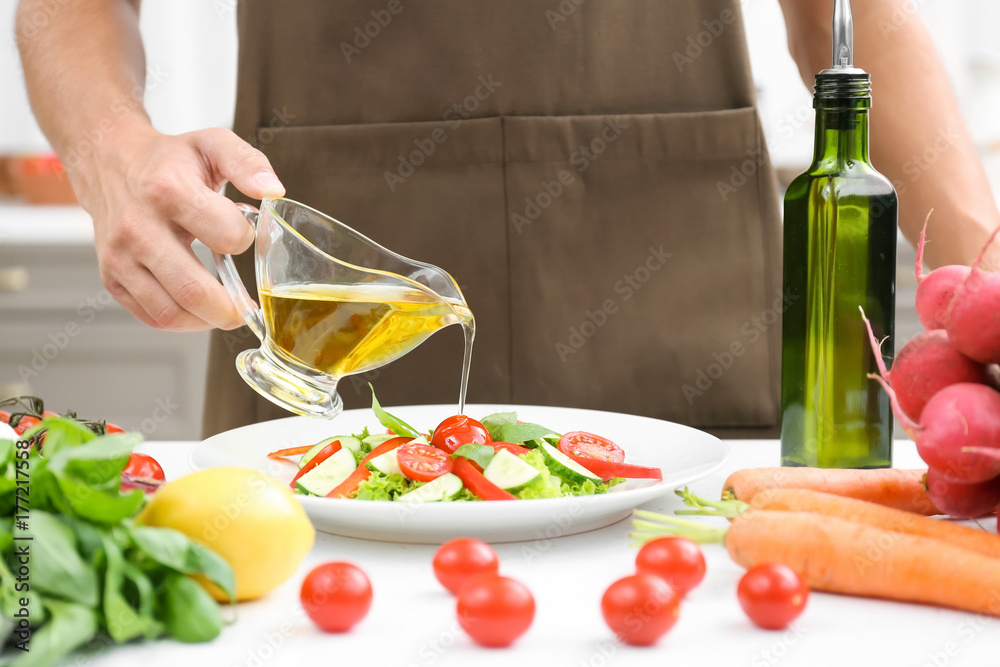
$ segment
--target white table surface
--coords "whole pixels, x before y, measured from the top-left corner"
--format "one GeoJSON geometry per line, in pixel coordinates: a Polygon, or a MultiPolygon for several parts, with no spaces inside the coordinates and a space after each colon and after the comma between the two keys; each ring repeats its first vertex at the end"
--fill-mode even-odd
{"type": "MultiPolygon", "coordinates": [[[[68,662],[108,667],[211,665],[242,667],[328,665],[378,667],[482,666],[497,665],[592,667],[619,665],[770,667],[775,665],[912,667],[981,666],[1000,664],[1000,619],[923,606],[813,593],[804,613],[790,630],[773,632],[756,629],[742,613],[734,591],[743,570],[730,561],[722,546],[705,546],[708,571],[704,582],[683,601],[677,625],[652,648],[634,648],[616,643],[600,615],[600,597],[611,582],[633,571],[635,551],[625,538],[631,523],[627,520],[597,531],[550,540],[496,545],[503,573],[523,581],[534,594],[537,610],[533,626],[510,650],[479,649],[456,624],[453,599],[436,581],[430,568],[434,546],[388,544],[318,534],[316,545],[294,578],[261,600],[238,605],[237,618],[213,643],[185,645],[165,640],[115,647],[68,662]],[[314,565],[331,560],[347,560],[364,568],[372,582],[375,597],[369,615],[348,634],[330,635],[316,629],[302,611],[297,597],[302,578],[314,565]]],[[[773,465],[778,459],[777,441],[729,441],[734,454],[723,470],[692,485],[696,493],[716,497],[727,475],[740,468],[773,465]]],[[[188,472],[193,442],[148,442],[139,449],[159,459],[169,480],[188,472]]],[[[896,442],[895,465],[916,468],[921,464],[911,442],[896,442]]],[[[671,512],[682,504],[672,495],[646,505],[646,509],[671,512]]],[[[995,519],[983,524],[995,531],[995,519]]]]}

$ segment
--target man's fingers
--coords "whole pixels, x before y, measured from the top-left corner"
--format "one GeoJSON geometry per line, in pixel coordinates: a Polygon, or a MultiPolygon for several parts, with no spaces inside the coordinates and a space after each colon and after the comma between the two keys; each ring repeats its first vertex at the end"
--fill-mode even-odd
{"type": "Polygon", "coordinates": [[[228,130],[217,128],[195,133],[196,148],[205,156],[213,173],[228,181],[242,193],[255,199],[260,199],[265,196],[284,196],[285,190],[264,154],[228,130]]]}
{"type": "Polygon", "coordinates": [[[177,239],[169,238],[159,245],[154,255],[146,260],[146,266],[168,296],[180,309],[212,327],[223,329],[231,329],[241,326],[244,322],[225,289],[200,262],[190,249],[177,239]]]}
{"type": "Polygon", "coordinates": [[[156,324],[146,311],[118,281],[109,281],[107,287],[108,291],[116,301],[132,314],[137,319],[148,326],[155,328],[156,324]]]}
{"type": "Polygon", "coordinates": [[[238,254],[250,247],[254,239],[254,229],[232,201],[223,195],[213,191],[202,185],[192,185],[191,191],[197,193],[189,204],[177,207],[173,212],[174,221],[215,252],[226,254],[238,254]]]}
{"type": "Polygon", "coordinates": [[[211,324],[201,318],[197,317],[178,304],[146,267],[139,265],[132,265],[115,276],[114,283],[107,285],[112,294],[124,306],[129,299],[138,303],[147,316],[143,321],[149,321],[151,326],[164,330],[177,331],[193,331],[211,328],[211,324]],[[127,297],[123,302],[123,294],[127,297]]]}

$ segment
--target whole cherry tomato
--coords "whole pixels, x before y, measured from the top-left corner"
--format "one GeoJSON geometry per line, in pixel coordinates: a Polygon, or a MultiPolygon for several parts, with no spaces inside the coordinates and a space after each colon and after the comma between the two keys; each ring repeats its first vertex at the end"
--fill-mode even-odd
{"type": "Polygon", "coordinates": [[[480,422],[463,415],[456,415],[447,418],[439,424],[432,435],[431,443],[436,447],[450,454],[463,445],[472,443],[492,445],[492,438],[489,432],[480,422]]]}
{"type": "Polygon", "coordinates": [[[786,627],[803,612],[809,595],[809,589],[795,572],[789,567],[779,564],[762,564],[749,569],[740,580],[737,592],[739,601],[743,609],[753,622],[761,628],[778,630],[786,627]]]}

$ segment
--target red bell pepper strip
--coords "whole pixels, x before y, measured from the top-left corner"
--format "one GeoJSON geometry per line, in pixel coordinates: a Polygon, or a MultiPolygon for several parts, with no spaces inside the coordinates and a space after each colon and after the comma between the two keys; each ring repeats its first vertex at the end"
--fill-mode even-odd
{"type": "Polygon", "coordinates": [[[484,477],[482,473],[477,470],[474,463],[463,457],[456,457],[453,473],[460,478],[467,489],[483,500],[517,500],[516,496],[497,486],[484,477]]]}
{"type": "Polygon", "coordinates": [[[332,442],[322,449],[301,468],[297,472],[290,483],[290,487],[294,489],[296,481],[304,475],[312,470],[324,461],[341,449],[341,442],[338,440],[332,442]]]}
{"type": "Polygon", "coordinates": [[[278,450],[267,454],[267,457],[272,458],[280,458],[288,456],[299,455],[304,454],[312,448],[311,444],[306,446],[296,447],[278,450]]]}
{"type": "Polygon", "coordinates": [[[339,485],[330,491],[326,497],[334,498],[341,497],[348,498],[357,491],[358,487],[372,475],[366,464],[372,459],[394,449],[411,442],[414,438],[404,437],[397,437],[386,441],[373,449],[364,458],[355,470],[339,485]]]}
{"type": "Polygon", "coordinates": [[[566,454],[570,458],[600,477],[606,482],[615,477],[626,478],[638,478],[662,480],[662,470],[659,468],[640,466],[596,459],[570,454],[566,454]]]}

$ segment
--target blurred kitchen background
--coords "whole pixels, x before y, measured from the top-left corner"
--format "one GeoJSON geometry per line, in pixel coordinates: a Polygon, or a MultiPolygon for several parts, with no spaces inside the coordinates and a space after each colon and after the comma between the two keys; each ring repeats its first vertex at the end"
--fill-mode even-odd
{"type": "MultiPolygon", "coordinates": [[[[200,427],[207,342],[206,333],[180,334],[155,331],[140,324],[106,294],[98,275],[89,216],[76,206],[57,203],[73,196],[47,156],[48,144],[34,121],[27,100],[14,38],[14,0],[0,0],[0,83],[5,91],[0,107],[0,397],[28,392],[46,398],[49,410],[75,410],[81,417],[104,418],[154,439],[197,439],[200,427]]],[[[236,59],[235,0],[145,0],[141,20],[147,56],[146,106],[156,127],[166,133],[179,133],[211,126],[230,126],[234,104],[236,59]]],[[[1000,191],[1000,45],[994,27],[1000,23],[1000,4],[994,0],[909,0],[906,11],[920,15],[931,30],[995,189],[1000,191]]],[[[811,97],[787,51],[784,26],[777,0],[742,0],[760,108],[774,163],[783,177],[801,172],[811,158],[813,134],[811,97]]],[[[898,276],[897,347],[921,331],[913,309],[913,248],[900,239],[898,276]]],[[[211,257],[202,246],[197,253],[207,262],[211,257]]]]}

